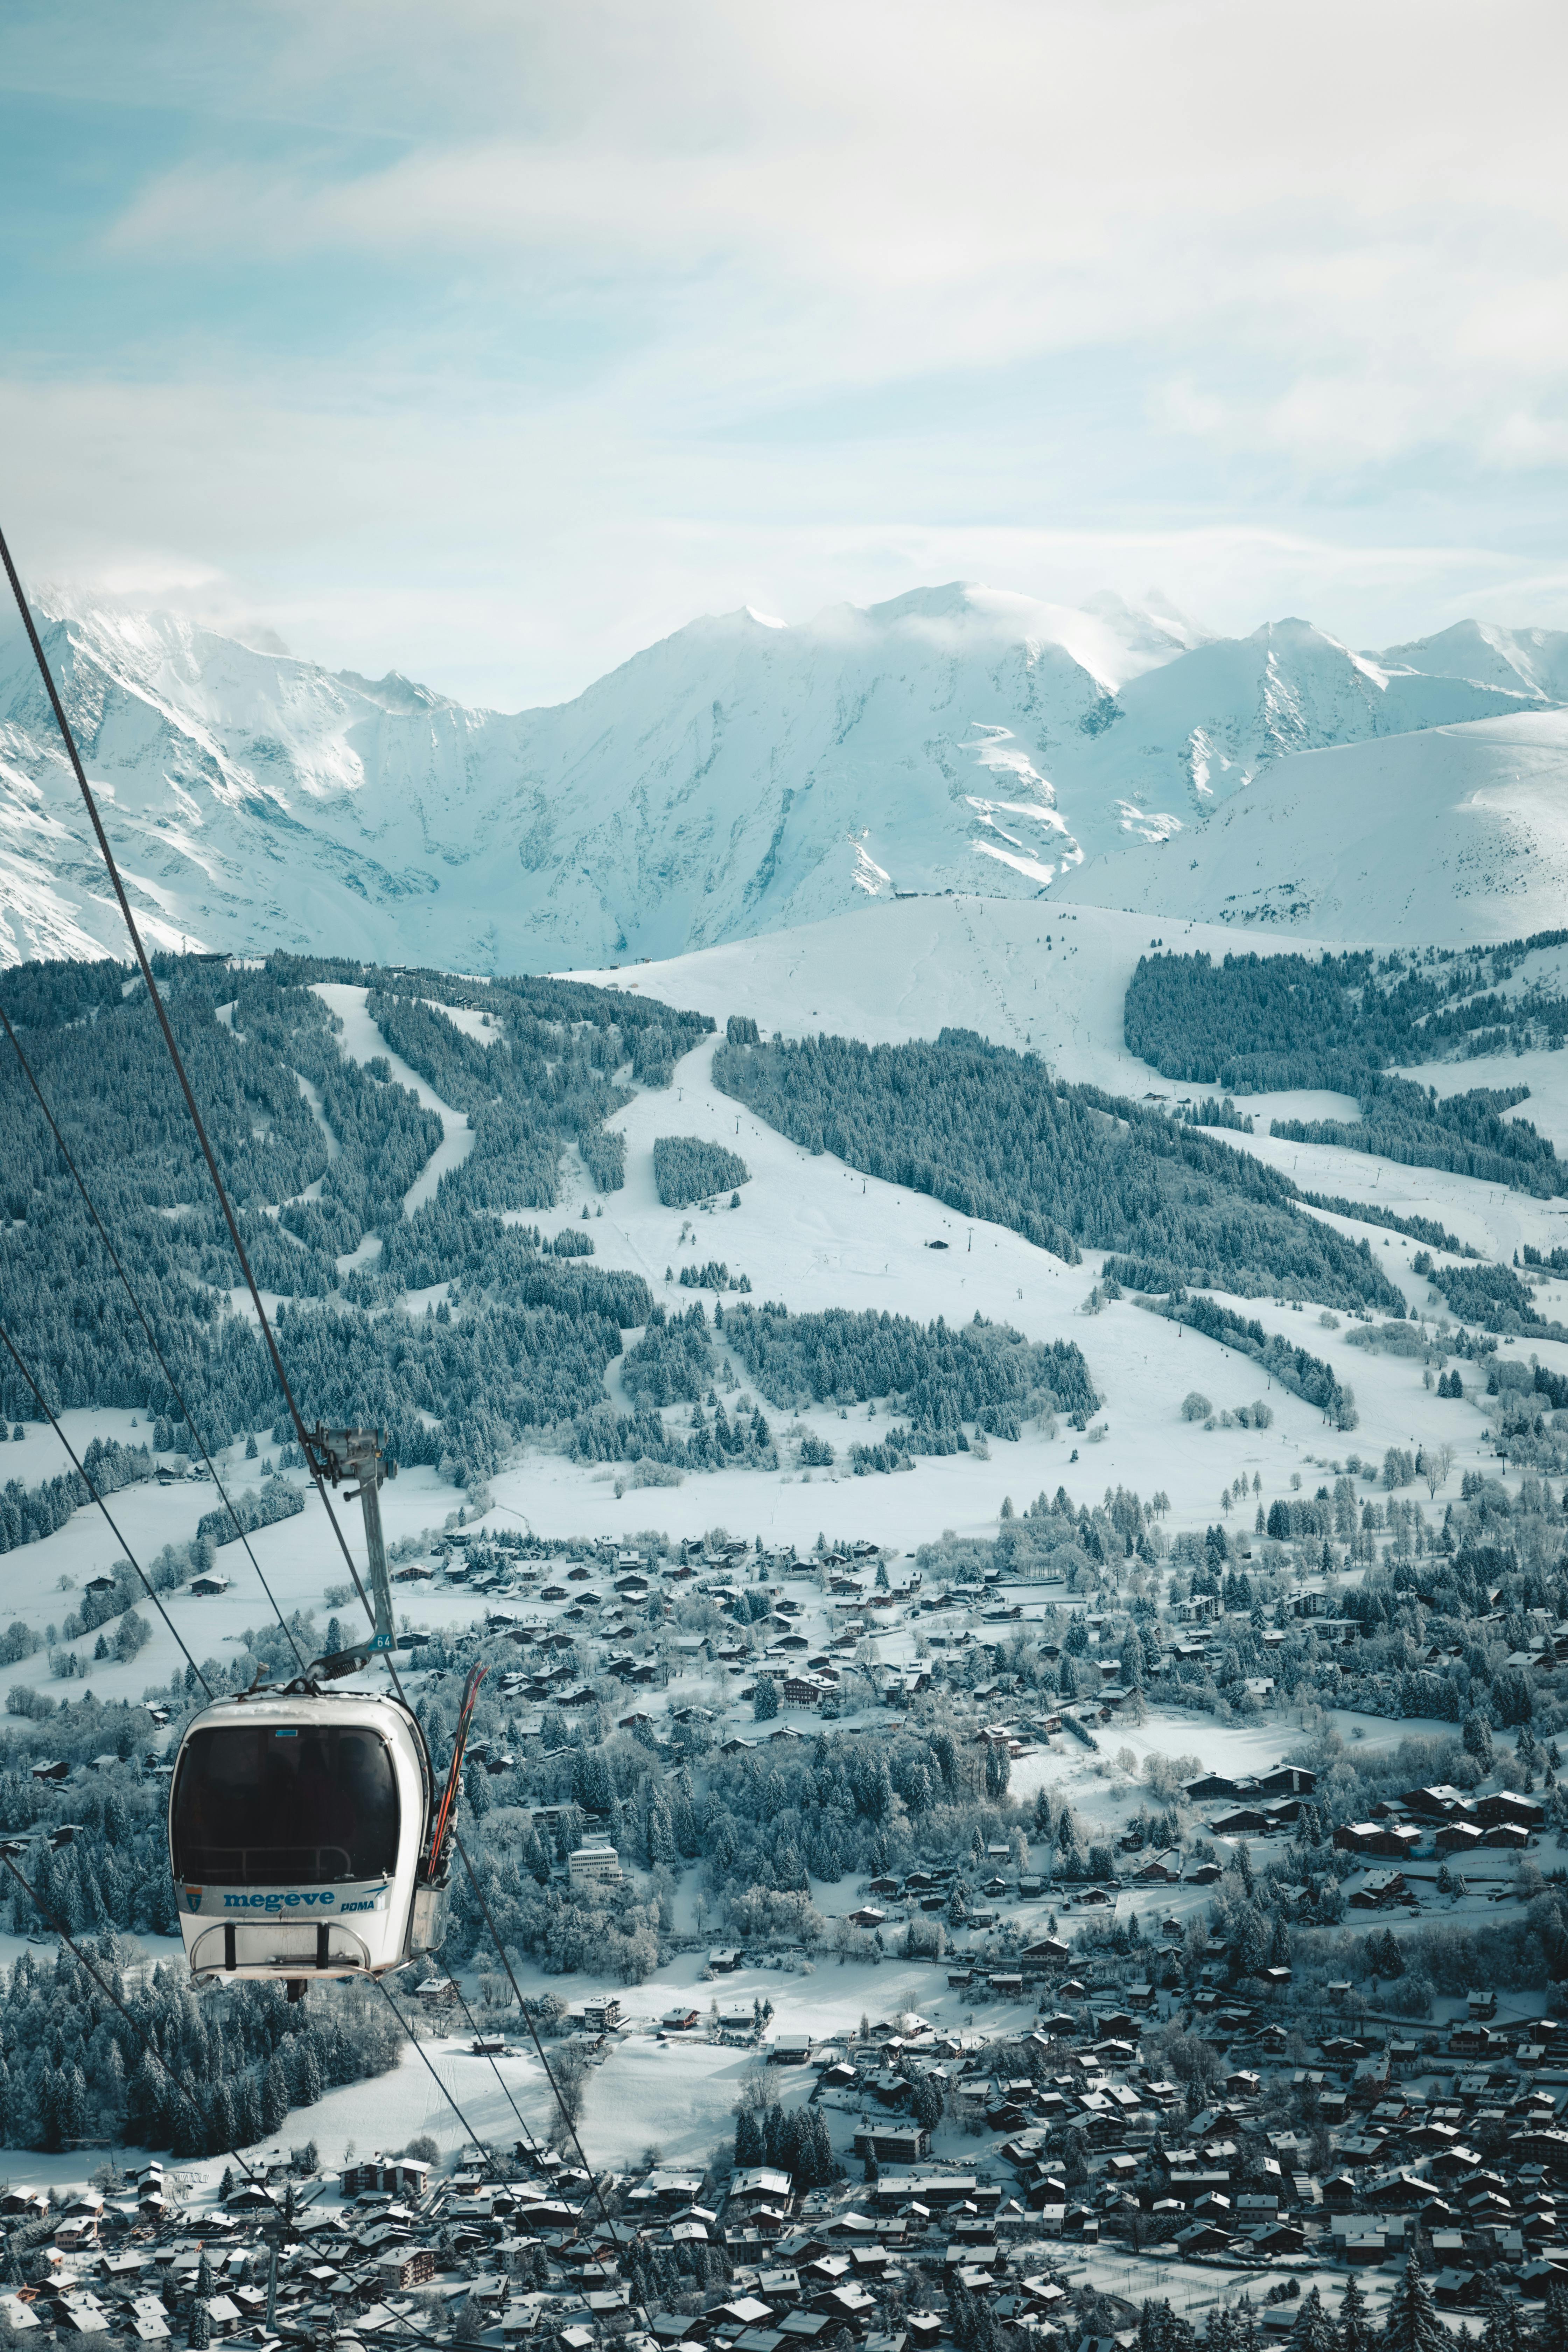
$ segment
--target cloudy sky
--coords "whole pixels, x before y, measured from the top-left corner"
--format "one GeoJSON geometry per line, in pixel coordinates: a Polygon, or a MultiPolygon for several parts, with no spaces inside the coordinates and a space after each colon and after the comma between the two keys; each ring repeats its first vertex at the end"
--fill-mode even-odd
{"type": "Polygon", "coordinates": [[[961,575],[1058,598],[1154,587],[1222,630],[1297,612],[1358,644],[1387,643],[1462,615],[1568,626],[1568,197],[1560,110],[1568,30],[1561,0],[1320,0],[1310,8],[1226,0],[798,0],[766,9],[694,0],[270,0],[127,10],[115,0],[11,0],[0,42],[3,521],[27,577],[186,607],[326,660],[507,706],[558,698],[697,613],[750,604],[791,618],[961,575]]]}

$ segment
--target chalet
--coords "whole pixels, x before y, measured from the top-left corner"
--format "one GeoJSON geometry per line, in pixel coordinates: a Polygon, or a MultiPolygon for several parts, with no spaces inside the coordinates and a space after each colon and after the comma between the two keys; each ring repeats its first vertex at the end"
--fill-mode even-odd
{"type": "Polygon", "coordinates": [[[855,2132],[853,2147],[856,2157],[875,2156],[879,2163],[914,2164],[923,2159],[929,2153],[929,2134],[919,2125],[889,2123],[863,2124],[855,2132]]]}
{"type": "Polygon", "coordinates": [[[1180,1883],[1183,1870],[1183,1856],[1180,1849],[1165,1849],[1146,1857],[1131,1873],[1132,1878],[1146,1883],[1180,1883]]]}
{"type": "Polygon", "coordinates": [[[431,2283],[435,2277],[436,2248],[430,2245],[405,2245],[382,2253],[374,2259],[371,2269],[378,2285],[384,2292],[404,2291],[431,2283]]]}
{"type": "Polygon", "coordinates": [[[1349,1906],[1360,1908],[1380,1908],[1392,1902],[1403,1899],[1406,1892],[1406,1884],[1402,1872],[1396,1870],[1370,1874],[1363,1883],[1352,1890],[1348,1898],[1349,1906]]]}
{"type": "Polygon", "coordinates": [[[1365,1821],[1341,1826],[1334,1831],[1332,1842],[1335,1848],[1360,1855],[1403,1859],[1419,1844],[1423,1833],[1418,1828],[1381,1821],[1365,1821]]]}
{"type": "Polygon", "coordinates": [[[1505,1825],[1537,1831],[1544,1826],[1544,1810],[1533,1798],[1505,1790],[1483,1795],[1475,1801],[1475,1819],[1486,1829],[1505,1825]]]}
{"type": "Polygon", "coordinates": [[[725,2204],[726,2217],[733,2208],[739,2214],[757,2206],[773,2206],[788,2211],[793,2200],[793,2186],[790,2174],[765,2167],[739,2170],[732,2174],[725,2204]]]}
{"type": "MultiPolygon", "coordinates": [[[[403,2157],[384,2158],[378,2152],[371,2158],[345,2168],[339,2179],[341,2193],[346,2200],[371,2191],[386,2191],[396,2197],[423,2197],[428,2183],[430,2166],[422,2160],[403,2157]]],[[[277,2200],[268,2198],[269,2205],[277,2200]]]]}
{"type": "Polygon", "coordinates": [[[1220,2223],[1205,2220],[1194,2221],[1176,2233],[1174,2242],[1180,2252],[1184,2258],[1224,2252],[1229,2244],[1229,2231],[1220,2223]]]}
{"type": "Polygon", "coordinates": [[[1466,1793],[1449,1784],[1437,1784],[1405,1792],[1401,1801],[1406,1811],[1433,1820],[1474,1819],[1476,1807],[1466,1793]]]}
{"type": "Polygon", "coordinates": [[[640,2214],[649,2209],[666,2211],[677,2211],[689,2207],[700,2189],[700,2175],[656,2168],[631,2192],[628,2201],[634,2210],[640,2214]]]}

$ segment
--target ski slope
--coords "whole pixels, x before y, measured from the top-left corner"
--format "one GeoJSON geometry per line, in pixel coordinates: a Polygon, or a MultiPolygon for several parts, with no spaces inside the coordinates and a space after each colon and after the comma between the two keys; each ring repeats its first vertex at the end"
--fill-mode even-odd
{"type": "MultiPolygon", "coordinates": [[[[640,1090],[616,1119],[627,1139],[626,1188],[601,1197],[574,1155],[565,1157],[558,1207],[528,1215],[548,1235],[587,1216],[598,1263],[638,1271],[672,1307],[703,1296],[665,1279],[667,1270],[715,1258],[798,1312],[841,1307],[966,1321],[978,1312],[1040,1340],[1068,1339],[1081,1347],[1104,1404],[1089,1434],[1037,1430],[893,1475],[852,1476],[843,1458],[855,1440],[876,1441],[885,1425],[866,1408],[810,1407],[798,1416],[841,1456],[831,1470],[728,1470],[642,1488],[618,1465],[576,1465],[548,1446],[528,1446],[489,1481],[494,1521],[559,1537],[632,1538],[649,1527],[686,1538],[715,1528],[808,1549],[819,1533],[913,1549],[942,1530],[994,1534],[1005,1498],[1021,1509],[1042,1489],[1082,1496],[1121,1484],[1172,1497],[1171,1530],[1214,1520],[1222,1490],[1243,1474],[1272,1498],[1299,1475],[1310,1492],[1336,1458],[1448,1441],[1458,1449],[1447,1494],[1468,1467],[1496,1470],[1479,1404],[1436,1402],[1413,1360],[1352,1349],[1348,1330],[1261,1299],[1247,1312],[1328,1360],[1356,1392],[1362,1424],[1350,1439],[1327,1431],[1318,1412],[1268,1384],[1257,1364],[1122,1301],[1085,1314],[1100,1259],[1071,1269],[1012,1233],[799,1149],[716,1090],[708,1039],[680,1061],[669,1090],[640,1090]],[[658,1202],[651,1168],[654,1139],[666,1133],[703,1136],[741,1153],[751,1171],[740,1209],[671,1211],[658,1202]],[[1265,1393],[1277,1416],[1269,1430],[1196,1430],[1180,1417],[1180,1400],[1194,1386],[1231,1410],[1265,1393]]],[[[1114,1042],[1125,969],[1142,943],[1131,918],[1068,914],[1047,950],[1017,934],[1033,909],[910,903],[825,925],[805,961],[744,975],[749,949],[721,949],[641,975],[638,983],[702,1009],[753,1011],[772,1027],[857,1028],[868,1036],[929,1034],[945,1018],[979,1025],[987,1001],[1068,1041],[1065,1073],[1138,1094],[1150,1074],[1114,1042]],[[897,976],[908,967],[943,978],[910,997],[897,976]]],[[[1277,1143],[1263,1135],[1225,1139],[1290,1170],[1303,1184],[1432,1215],[1491,1254],[1563,1240],[1563,1209],[1442,1171],[1417,1170],[1327,1147],[1277,1143]]],[[[45,1542],[0,1558],[0,1623],[17,1617],[41,1636],[73,1606],[60,1577],[79,1587],[119,1555],[97,1513],[83,1511],[45,1542]]],[[[258,1559],[285,1607],[314,1607],[321,1628],[342,1567],[317,1504],[251,1538],[258,1559]]],[[[242,1550],[226,1545],[218,1556],[231,1590],[180,1604],[180,1621],[198,1657],[222,1657],[267,1612],[242,1550]]],[[[125,1489],[114,1514],[140,1559],[190,1533],[216,1499],[207,1486],[125,1489]]],[[[462,1498],[430,1470],[409,1470],[384,1493],[389,1540],[439,1528],[462,1498]]],[[[154,1638],[131,1665],[97,1664],[90,1685],[100,1696],[136,1696],[181,1663],[170,1636],[147,1610],[154,1638]]],[[[1337,1218],[1340,1230],[1366,1236],[1414,1310],[1438,1311],[1437,1295],[1412,1269],[1413,1244],[1337,1218]]],[[[467,1622],[473,1604],[462,1592],[417,1588],[406,1602],[416,1625],[467,1622]]],[[[47,1431],[31,1426],[6,1467],[31,1485],[63,1465],[47,1431]]],[[[386,1048],[357,991],[342,997],[344,1052],[366,1060],[386,1048]]],[[[139,1437],[127,1412],[70,1415],[79,1448],[91,1433],[139,1437]]],[[[61,1690],[43,1649],[8,1671],[10,1680],[61,1690]]],[[[766,1407],[788,1465],[794,1414],[766,1407]]],[[[1568,1348],[1538,1342],[1541,1360],[1568,1373],[1568,1348]]],[[[225,1470],[240,1487],[257,1478],[236,1452],[225,1470]]],[[[363,1539],[351,1513],[346,1532],[362,1563],[363,1539]]],[[[787,942],[760,943],[782,960],[787,942]]]]}

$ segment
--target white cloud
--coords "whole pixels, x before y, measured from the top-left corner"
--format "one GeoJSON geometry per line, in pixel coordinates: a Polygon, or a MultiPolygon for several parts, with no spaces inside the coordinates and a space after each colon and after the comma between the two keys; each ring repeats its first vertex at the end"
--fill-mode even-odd
{"type": "Polygon", "coordinates": [[[795,614],[958,572],[1064,597],[1107,583],[1136,594],[1152,574],[1223,626],[1313,605],[1338,634],[1376,640],[1424,625],[1431,602],[1541,574],[1527,477],[1568,464],[1563,403],[1568,340],[1557,92],[1568,35],[1562,7],[1513,0],[1485,27],[1457,0],[1327,0],[1308,15],[1221,0],[804,0],[782,12],[693,0],[453,0],[438,13],[407,0],[291,1],[213,12],[176,0],[151,32],[109,13],[85,46],[38,16],[11,49],[9,74],[65,95],[188,105],[194,127],[82,240],[81,254],[149,290],[133,343],[37,356],[0,391],[0,424],[28,431],[36,465],[18,492],[39,565],[268,614],[289,639],[367,667],[392,661],[500,700],[561,690],[693,610],[752,601],[795,614]]]}

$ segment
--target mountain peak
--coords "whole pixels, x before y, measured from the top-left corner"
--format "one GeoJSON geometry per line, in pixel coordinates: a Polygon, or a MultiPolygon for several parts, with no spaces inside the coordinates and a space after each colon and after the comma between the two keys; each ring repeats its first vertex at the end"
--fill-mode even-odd
{"type": "MultiPolygon", "coordinates": [[[[961,579],[787,625],[753,605],[696,618],[559,707],[511,714],[469,709],[399,674],[335,673],[175,613],[131,613],[74,598],[45,612],[49,650],[140,908],[154,938],[215,940],[237,950],[320,948],[468,970],[557,969],[745,939],[895,896],[1063,894],[1196,905],[1227,827],[1320,754],[1443,729],[1445,761],[1472,719],[1537,724],[1542,700],[1568,702],[1568,636],[1463,624],[1373,661],[1295,615],[1240,638],[1209,638],[1155,592],[1140,606],[1106,593],[1072,605],[961,579]],[[1159,855],[1182,833],[1193,854],[1159,855]]],[[[121,945],[19,627],[0,646],[0,957],[121,945]]],[[[1248,828],[1245,903],[1285,881],[1258,858],[1304,856],[1291,824],[1248,828]]],[[[1562,727],[1543,730],[1531,756],[1568,774],[1562,727]]]]}

